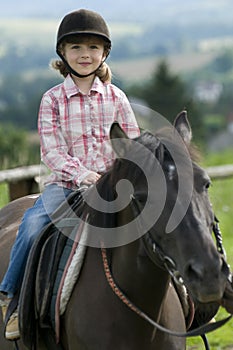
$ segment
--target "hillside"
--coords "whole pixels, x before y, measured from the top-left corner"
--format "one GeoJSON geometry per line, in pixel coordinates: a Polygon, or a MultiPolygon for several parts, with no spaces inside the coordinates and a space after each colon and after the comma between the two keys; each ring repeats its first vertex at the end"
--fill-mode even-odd
{"type": "MultiPolygon", "coordinates": [[[[110,62],[111,67],[116,78],[121,80],[127,83],[133,82],[146,81],[151,77],[151,73],[155,71],[156,68],[162,57],[158,56],[151,56],[147,58],[141,58],[122,61],[116,62],[110,62]]],[[[201,68],[211,62],[215,58],[215,54],[207,52],[208,53],[193,53],[179,54],[169,55],[166,59],[172,72],[174,72],[177,74],[183,74],[187,72],[191,72],[201,68]]]]}

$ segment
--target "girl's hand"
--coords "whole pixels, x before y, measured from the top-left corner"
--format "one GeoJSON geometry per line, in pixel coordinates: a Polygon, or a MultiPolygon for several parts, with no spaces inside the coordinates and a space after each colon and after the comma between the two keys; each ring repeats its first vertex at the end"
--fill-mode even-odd
{"type": "Polygon", "coordinates": [[[85,177],[81,183],[81,185],[90,185],[96,183],[96,182],[101,176],[101,175],[95,172],[93,172],[91,173],[85,177]]]}

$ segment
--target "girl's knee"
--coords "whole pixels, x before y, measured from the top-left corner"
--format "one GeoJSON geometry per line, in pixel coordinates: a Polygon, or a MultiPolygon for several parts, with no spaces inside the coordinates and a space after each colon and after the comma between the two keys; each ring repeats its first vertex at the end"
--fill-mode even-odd
{"type": "Polygon", "coordinates": [[[23,220],[19,228],[19,235],[23,234],[25,238],[26,237],[30,240],[34,240],[39,234],[42,230],[47,224],[50,220],[48,216],[46,215],[42,215],[44,216],[39,215],[33,211],[27,211],[24,216],[23,220]]]}

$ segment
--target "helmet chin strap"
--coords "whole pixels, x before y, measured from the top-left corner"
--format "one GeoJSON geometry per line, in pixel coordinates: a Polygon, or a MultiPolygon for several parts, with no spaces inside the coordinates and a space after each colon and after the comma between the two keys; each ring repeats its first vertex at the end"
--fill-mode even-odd
{"type": "Polygon", "coordinates": [[[99,67],[90,73],[85,75],[82,75],[80,74],[72,68],[68,63],[62,54],[57,50],[57,53],[64,63],[69,71],[74,75],[79,78],[85,78],[94,74],[98,71],[107,58],[108,57],[108,53],[106,56],[99,66],[97,66],[99,67]]]}

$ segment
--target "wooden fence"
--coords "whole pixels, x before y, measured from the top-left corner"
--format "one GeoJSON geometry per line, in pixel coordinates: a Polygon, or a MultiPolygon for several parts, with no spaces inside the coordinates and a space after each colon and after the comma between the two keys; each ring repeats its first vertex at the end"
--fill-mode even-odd
{"type": "Polygon", "coordinates": [[[40,192],[40,179],[45,176],[48,172],[47,168],[42,165],[33,165],[29,166],[25,166],[12,169],[4,170],[0,171],[0,183],[8,183],[10,201],[29,194],[36,193],[40,192]]]}
{"type": "MultiPolygon", "coordinates": [[[[11,200],[30,194],[39,192],[40,188],[40,179],[45,176],[48,172],[47,168],[42,165],[31,165],[12,169],[4,170],[0,171],[0,183],[7,183],[9,187],[9,195],[11,200]]],[[[219,179],[223,179],[233,177],[233,164],[228,165],[209,167],[206,169],[210,177],[214,180],[219,179]]]]}
{"type": "Polygon", "coordinates": [[[217,179],[223,179],[231,177],[233,177],[233,164],[228,164],[230,165],[215,166],[206,168],[207,171],[212,180],[217,179]]]}

